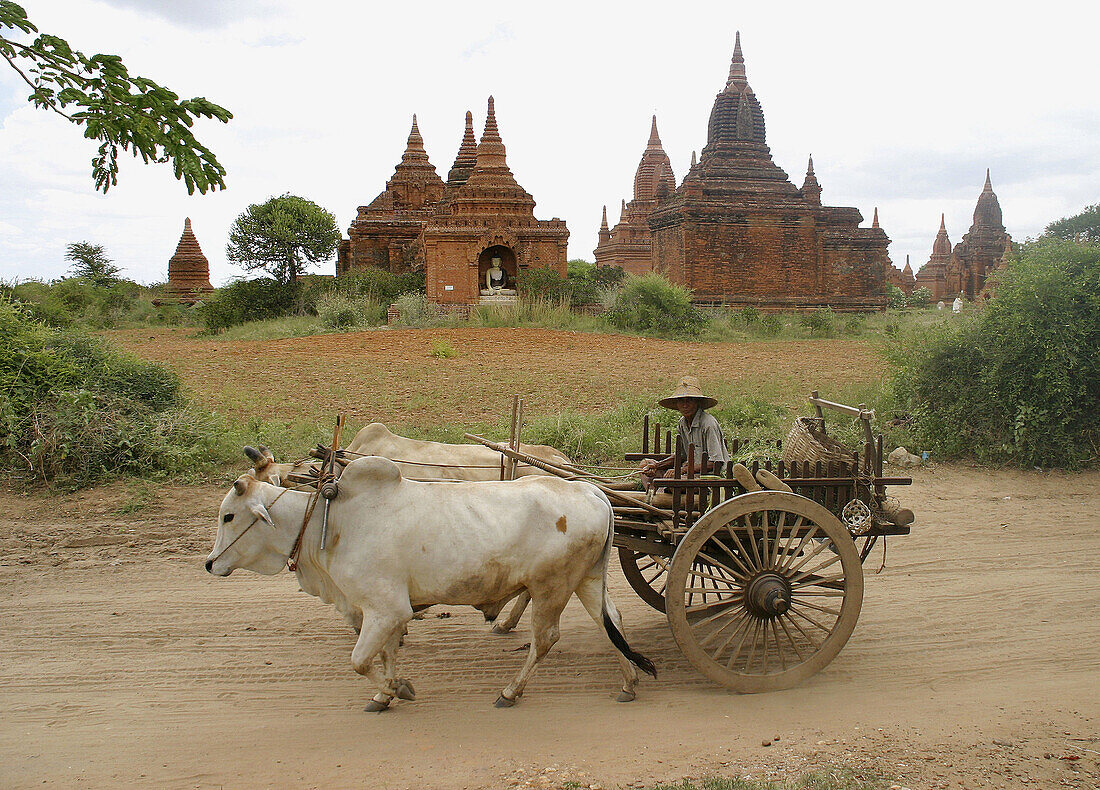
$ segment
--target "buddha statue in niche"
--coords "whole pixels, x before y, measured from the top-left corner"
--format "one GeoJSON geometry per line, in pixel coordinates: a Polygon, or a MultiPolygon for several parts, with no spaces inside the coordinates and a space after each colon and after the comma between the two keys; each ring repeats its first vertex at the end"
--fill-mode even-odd
{"type": "Polygon", "coordinates": [[[483,295],[487,296],[510,295],[516,295],[516,289],[507,287],[508,283],[507,275],[501,265],[502,259],[497,256],[493,256],[490,261],[490,267],[486,270],[485,277],[485,287],[479,292],[483,295]]]}

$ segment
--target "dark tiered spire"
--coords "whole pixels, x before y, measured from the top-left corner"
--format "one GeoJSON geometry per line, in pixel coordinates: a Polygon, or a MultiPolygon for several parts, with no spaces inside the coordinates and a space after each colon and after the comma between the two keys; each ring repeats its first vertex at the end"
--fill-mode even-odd
{"type": "Polygon", "coordinates": [[[474,131],[472,113],[467,110],[465,118],[465,129],[461,144],[452,167],[448,174],[447,187],[454,188],[465,183],[477,162],[477,152],[478,146],[474,131]]]}
{"type": "Polygon", "coordinates": [[[880,228],[877,208],[877,205],[874,209],[873,215],[872,228],[880,228]]]}
{"type": "Polygon", "coordinates": [[[604,204],[602,211],[602,218],[598,236],[599,240],[597,246],[601,246],[609,242],[611,237],[611,233],[609,228],[607,216],[607,208],[604,204]]]}
{"type": "Polygon", "coordinates": [[[168,266],[168,290],[181,301],[195,301],[200,297],[196,294],[212,291],[213,289],[209,280],[209,264],[192,230],[190,219],[186,217],[184,227],[174,255],[170,258],[168,266]]]}
{"type": "Polygon", "coordinates": [[[978,199],[974,213],[972,230],[978,227],[982,227],[1004,231],[1001,207],[992,187],[989,168],[986,177],[983,189],[978,199]]]}
{"type": "Polygon", "coordinates": [[[635,176],[633,201],[648,201],[656,199],[659,192],[670,193],[675,190],[675,179],[668,156],[662,146],[657,127],[656,116],[652,115],[650,135],[635,176]]]}
{"type": "Polygon", "coordinates": [[[728,91],[732,87],[736,88],[736,92],[740,93],[747,85],[747,81],[744,57],[742,52],[739,31],[735,32],[735,45],[731,61],[730,69],[726,87],[728,91]]]}
{"type": "Polygon", "coordinates": [[[952,247],[945,225],[945,217],[941,212],[941,223],[933,245],[933,255],[941,255],[950,256],[952,247]]]}

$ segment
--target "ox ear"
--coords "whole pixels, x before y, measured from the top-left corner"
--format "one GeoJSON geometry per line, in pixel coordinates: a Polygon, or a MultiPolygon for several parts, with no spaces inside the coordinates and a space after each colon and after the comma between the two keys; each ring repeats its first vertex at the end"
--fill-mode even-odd
{"type": "Polygon", "coordinates": [[[249,508],[253,516],[265,522],[274,529],[275,525],[273,520],[265,506],[261,502],[257,501],[249,508]]]}
{"type": "Polygon", "coordinates": [[[274,472],[269,475],[267,482],[274,486],[281,487],[281,476],[278,472],[274,472]]]}

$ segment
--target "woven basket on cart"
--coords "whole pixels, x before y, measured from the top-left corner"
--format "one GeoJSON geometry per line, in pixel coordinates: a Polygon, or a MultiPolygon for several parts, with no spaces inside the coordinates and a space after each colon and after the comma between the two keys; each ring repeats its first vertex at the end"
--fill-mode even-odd
{"type": "Polygon", "coordinates": [[[855,461],[855,453],[825,433],[823,417],[798,417],[795,422],[784,444],[782,457],[784,461],[839,462],[851,463],[855,461]]]}

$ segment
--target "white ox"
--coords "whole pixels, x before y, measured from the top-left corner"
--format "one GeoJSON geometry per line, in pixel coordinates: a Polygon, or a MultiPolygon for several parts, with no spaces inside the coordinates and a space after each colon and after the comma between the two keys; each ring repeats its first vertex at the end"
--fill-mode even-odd
{"type": "MultiPolygon", "coordinates": [[[[366,710],[383,711],[395,697],[412,698],[411,684],[395,675],[400,637],[416,609],[435,604],[491,607],[526,588],[532,600],[531,646],[523,667],[495,701],[498,707],[514,706],[538,663],[558,639],[560,614],[574,593],[616,648],[624,682],[618,700],[634,700],[638,667],[656,676],[652,662],[630,648],[621,632],[621,618],[606,592],[606,572],[613,538],[613,512],[605,495],[590,484],[547,477],[530,477],[516,481],[459,483],[407,481],[392,460],[370,456],[351,461],[340,480],[340,495],[331,502],[326,550],[320,550],[321,507],[316,508],[305,528],[296,572],[302,589],[361,617],[360,633],[352,653],[353,669],[371,680],[377,691],[366,710]]],[[[304,521],[310,495],[260,482],[247,474],[237,480],[220,505],[217,539],[204,567],[214,575],[227,576],[240,567],[271,576],[283,569],[304,521]]]]}
{"type": "MultiPolygon", "coordinates": [[[[394,434],[382,423],[371,423],[360,430],[344,450],[357,454],[381,456],[395,461],[404,477],[462,481],[482,481],[499,480],[501,454],[480,444],[451,444],[413,439],[394,434]]],[[[280,485],[290,473],[304,473],[308,464],[277,463],[268,448],[245,447],[245,453],[253,463],[253,476],[258,480],[280,485]]],[[[528,593],[520,591],[509,615],[501,622],[496,622],[507,601],[502,601],[495,607],[485,607],[483,611],[487,620],[494,623],[493,632],[499,634],[509,633],[517,626],[529,602],[528,593]]],[[[569,458],[551,446],[520,444],[519,451],[528,455],[557,464],[570,464],[569,458]]],[[[517,464],[515,472],[516,477],[549,474],[538,468],[525,464],[517,464]]]]}

